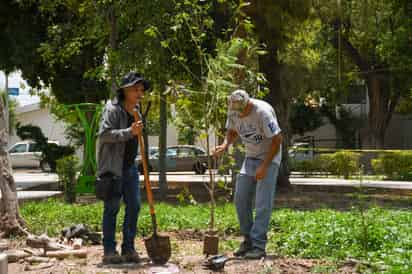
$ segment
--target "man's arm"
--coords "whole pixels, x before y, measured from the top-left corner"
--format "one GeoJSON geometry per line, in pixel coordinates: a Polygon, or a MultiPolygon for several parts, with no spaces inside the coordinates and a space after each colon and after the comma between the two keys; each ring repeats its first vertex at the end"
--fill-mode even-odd
{"type": "Polygon", "coordinates": [[[235,142],[238,137],[238,133],[234,130],[230,129],[227,131],[226,138],[224,144],[225,146],[226,144],[226,149],[235,142]]]}
{"type": "Polygon", "coordinates": [[[274,157],[279,153],[280,149],[283,139],[283,137],[281,133],[278,134],[272,137],[272,141],[270,149],[265,158],[263,164],[266,168],[271,164],[274,157]]]}
{"type": "Polygon", "coordinates": [[[257,168],[256,173],[256,178],[257,180],[261,180],[265,178],[267,171],[268,168],[272,162],[273,158],[279,153],[281,144],[282,144],[283,138],[282,134],[280,133],[279,133],[272,137],[272,141],[270,149],[261,165],[257,168]]]}
{"type": "Polygon", "coordinates": [[[125,142],[133,138],[136,132],[136,130],[132,128],[138,125],[132,125],[134,126],[124,129],[118,129],[116,125],[118,125],[120,121],[117,121],[119,118],[117,113],[113,110],[105,110],[102,116],[102,120],[100,125],[99,134],[99,138],[101,143],[112,143],[125,142]]]}
{"type": "Polygon", "coordinates": [[[229,129],[226,134],[226,137],[224,143],[216,147],[213,153],[214,156],[217,157],[221,156],[229,147],[229,146],[235,142],[238,137],[238,133],[235,130],[229,129]]]}

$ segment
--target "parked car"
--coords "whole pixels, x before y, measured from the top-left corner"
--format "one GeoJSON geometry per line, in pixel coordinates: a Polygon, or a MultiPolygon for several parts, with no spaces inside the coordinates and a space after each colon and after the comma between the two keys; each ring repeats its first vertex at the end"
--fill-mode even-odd
{"type": "Polygon", "coordinates": [[[314,158],[314,150],[313,146],[309,143],[305,142],[295,142],[289,149],[289,158],[292,160],[296,161],[313,160],[314,158]]]}
{"type": "MultiPolygon", "coordinates": [[[[166,157],[166,167],[167,171],[193,171],[197,174],[203,174],[206,172],[208,165],[208,159],[205,150],[200,147],[195,146],[183,145],[178,146],[172,146],[167,148],[166,157]]],[[[149,157],[149,171],[159,171],[159,151],[150,156],[149,157]]],[[[139,171],[142,172],[143,170],[143,166],[139,157],[136,160],[138,165],[139,171]]]]}
{"type": "MultiPolygon", "coordinates": [[[[42,168],[44,171],[48,168],[46,163],[41,162],[41,153],[39,148],[35,142],[31,141],[24,141],[16,143],[10,147],[8,151],[10,156],[11,162],[13,168],[19,168],[23,167],[32,168],[42,168]]],[[[49,141],[49,143],[53,143],[58,145],[58,142],[53,141],[49,141]]]]}
{"type": "MultiPolygon", "coordinates": [[[[149,155],[149,158],[156,154],[156,152],[157,154],[159,150],[158,147],[149,147],[148,151],[149,155]]],[[[139,161],[141,160],[140,147],[139,145],[139,150],[137,155],[136,160],[139,161]]]]}

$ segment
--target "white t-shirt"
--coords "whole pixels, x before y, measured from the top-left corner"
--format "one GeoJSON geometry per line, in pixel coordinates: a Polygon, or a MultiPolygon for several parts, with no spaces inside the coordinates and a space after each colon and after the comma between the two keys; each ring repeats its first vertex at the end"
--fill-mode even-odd
{"type": "MultiPolygon", "coordinates": [[[[264,160],[271,147],[272,141],[272,137],[280,133],[281,131],[280,127],[279,127],[275,111],[271,105],[264,101],[256,99],[251,99],[253,106],[252,110],[246,117],[240,118],[238,114],[230,113],[228,115],[226,126],[227,130],[236,130],[245,146],[246,152],[246,157],[264,160]]],[[[272,161],[280,166],[281,160],[282,150],[281,147],[278,153],[273,159],[272,161]]]]}

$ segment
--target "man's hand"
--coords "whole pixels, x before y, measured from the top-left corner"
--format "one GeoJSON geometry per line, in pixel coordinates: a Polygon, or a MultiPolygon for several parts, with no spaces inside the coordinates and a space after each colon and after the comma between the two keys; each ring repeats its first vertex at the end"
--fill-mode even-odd
{"type": "Polygon", "coordinates": [[[262,163],[256,170],[256,180],[261,180],[265,178],[267,173],[267,167],[266,165],[262,163]]]}
{"type": "Polygon", "coordinates": [[[143,128],[143,122],[141,121],[137,122],[135,122],[131,125],[132,133],[134,136],[138,136],[142,134],[143,128]]]}
{"type": "Polygon", "coordinates": [[[217,158],[224,154],[223,153],[227,150],[228,146],[227,144],[223,144],[218,146],[214,149],[213,154],[213,155],[216,159],[217,158]]]}

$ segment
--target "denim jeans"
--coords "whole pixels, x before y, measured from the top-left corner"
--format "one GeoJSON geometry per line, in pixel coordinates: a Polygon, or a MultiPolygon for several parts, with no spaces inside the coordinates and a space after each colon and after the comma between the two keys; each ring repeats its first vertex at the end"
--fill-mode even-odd
{"type": "Polygon", "coordinates": [[[264,179],[257,181],[255,177],[256,173],[256,170],[263,161],[258,159],[246,158],[243,163],[242,168],[237,178],[235,195],[234,199],[240,226],[240,231],[243,236],[251,240],[253,247],[265,250],[267,241],[267,234],[270,221],[275,193],[279,167],[276,163],[272,163],[268,168],[266,176],[264,179]],[[255,202],[256,215],[253,219],[253,211],[254,203],[255,202]]]}
{"type": "Polygon", "coordinates": [[[134,242],[137,230],[137,222],[140,209],[140,199],[139,176],[137,167],[134,165],[128,169],[123,170],[123,175],[121,179],[122,187],[122,197],[115,197],[109,200],[104,202],[103,225],[103,239],[104,253],[109,254],[115,252],[116,248],[115,232],[116,230],[116,220],[120,207],[120,200],[123,198],[125,205],[125,214],[123,224],[123,235],[122,252],[129,252],[135,250],[134,242]]]}

